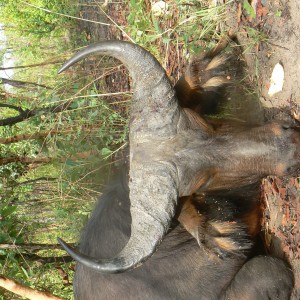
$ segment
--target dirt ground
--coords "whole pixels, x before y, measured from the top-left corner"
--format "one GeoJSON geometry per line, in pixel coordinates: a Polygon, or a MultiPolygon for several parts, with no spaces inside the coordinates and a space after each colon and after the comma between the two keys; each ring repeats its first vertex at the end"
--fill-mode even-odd
{"type": "MultiPolygon", "coordinates": [[[[285,118],[290,115],[291,109],[297,110],[300,105],[300,52],[299,48],[300,32],[300,0],[251,0],[252,5],[256,13],[256,17],[250,17],[245,10],[241,9],[243,1],[235,1],[228,10],[227,29],[236,33],[240,44],[244,46],[244,53],[250,76],[258,88],[259,99],[266,119],[285,118]],[[281,64],[284,70],[284,82],[282,91],[270,97],[268,93],[272,71],[277,62],[281,64]],[[250,42],[253,47],[247,47],[250,42]]],[[[262,222],[265,229],[265,239],[270,252],[287,258],[293,268],[296,278],[296,288],[292,299],[300,299],[300,195],[300,180],[296,178],[268,178],[264,180],[262,187],[262,201],[264,208],[264,216],[262,222]]],[[[87,42],[116,38],[121,40],[122,36],[118,30],[107,31],[97,24],[87,23],[82,23],[82,30],[86,33],[87,42]]],[[[123,70],[106,78],[106,82],[110,87],[111,92],[123,90],[128,90],[129,84],[126,71],[123,70]]],[[[178,54],[170,48],[168,53],[167,72],[173,75],[173,79],[178,77],[182,71],[186,62],[182,57],[178,60],[178,54]]],[[[96,2],[89,0],[82,0],[86,5],[82,11],[82,18],[99,21],[108,21],[99,10],[99,4],[95,6],[96,2]]],[[[123,15],[127,5],[118,3],[118,8],[113,4],[109,4],[106,10],[110,17],[120,25],[126,25],[126,20],[123,15]]]]}
{"type": "Polygon", "coordinates": [[[256,26],[262,26],[262,30],[266,33],[268,39],[266,43],[262,43],[261,48],[257,51],[259,82],[261,94],[261,100],[264,106],[269,107],[281,107],[285,106],[290,107],[292,103],[300,104],[300,53],[299,48],[300,30],[300,15],[299,17],[300,2],[296,0],[284,1],[274,0],[276,1],[265,1],[266,15],[261,17],[261,23],[256,26]],[[282,92],[275,95],[271,98],[267,93],[270,85],[270,79],[272,71],[276,63],[281,63],[284,68],[285,74],[285,78],[282,92]]]}
{"type": "MultiPolygon", "coordinates": [[[[300,53],[299,49],[300,27],[300,2],[296,0],[285,1],[277,0],[255,1],[256,18],[252,18],[245,13],[241,13],[238,2],[231,7],[230,13],[235,19],[230,21],[230,26],[238,35],[241,44],[246,43],[249,38],[247,29],[252,28],[263,34],[257,38],[262,40],[250,51],[245,53],[246,61],[252,76],[256,78],[259,90],[260,101],[265,111],[266,119],[277,118],[285,118],[293,110],[297,112],[300,106],[300,53]],[[284,82],[282,91],[270,97],[268,93],[271,75],[274,67],[278,63],[282,64],[284,71],[284,82]]],[[[293,299],[300,299],[300,189],[299,178],[267,178],[262,185],[262,196],[265,208],[264,213],[265,239],[271,253],[287,257],[294,271],[296,279],[296,287],[293,299]]]]}

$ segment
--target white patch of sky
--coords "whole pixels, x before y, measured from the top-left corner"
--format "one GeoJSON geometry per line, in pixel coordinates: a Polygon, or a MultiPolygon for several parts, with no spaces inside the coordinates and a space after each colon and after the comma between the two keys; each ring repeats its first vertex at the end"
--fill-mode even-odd
{"type": "MultiPolygon", "coordinates": [[[[3,61],[3,65],[0,67],[6,68],[14,66],[14,63],[12,55],[8,50],[4,55],[3,61]]],[[[2,24],[0,24],[0,49],[5,49],[6,47],[6,38],[2,24]]],[[[11,78],[13,74],[13,69],[9,69],[7,70],[0,70],[0,77],[3,78],[11,78]]],[[[5,84],[5,89],[9,89],[11,87],[6,85],[5,84]]]]}

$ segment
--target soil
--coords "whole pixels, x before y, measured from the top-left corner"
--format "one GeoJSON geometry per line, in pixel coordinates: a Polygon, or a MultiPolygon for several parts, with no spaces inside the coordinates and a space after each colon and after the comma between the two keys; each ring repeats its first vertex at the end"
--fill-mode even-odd
{"type": "Polygon", "coordinates": [[[266,16],[261,18],[262,23],[256,26],[262,26],[262,30],[266,33],[268,40],[260,46],[257,52],[259,82],[261,100],[264,106],[269,107],[290,107],[292,103],[299,104],[300,94],[300,54],[299,50],[300,26],[300,15],[299,17],[300,2],[296,0],[288,1],[282,1],[276,0],[274,1],[265,1],[266,16]],[[268,96],[268,91],[270,84],[271,73],[276,63],[281,63],[284,68],[285,74],[285,78],[282,92],[277,94],[272,97],[268,96]],[[282,14],[279,18],[277,14],[282,14]]]}
{"type": "MultiPolygon", "coordinates": [[[[300,2],[296,0],[251,0],[252,4],[256,12],[256,17],[250,17],[242,7],[243,1],[235,1],[228,10],[227,28],[236,34],[241,45],[248,45],[251,40],[253,48],[244,47],[244,55],[249,71],[249,76],[258,87],[259,101],[259,107],[263,107],[264,118],[268,120],[276,118],[285,119],[291,116],[291,109],[296,111],[300,105],[300,53],[299,49],[300,27],[300,2]],[[270,78],[274,67],[278,62],[283,66],[285,78],[282,91],[271,97],[267,94],[270,86],[270,78]],[[253,43],[253,35],[251,38],[251,30],[256,33],[257,42],[253,43]]],[[[292,299],[300,299],[300,206],[299,199],[300,183],[298,178],[277,178],[271,177],[264,180],[262,187],[262,200],[264,207],[264,216],[262,222],[265,229],[264,233],[267,246],[270,253],[286,257],[294,271],[296,279],[296,287],[292,299]]],[[[126,39],[117,29],[107,30],[108,28],[91,23],[81,22],[80,27],[85,34],[88,43],[105,39],[126,39]]],[[[161,49],[167,54],[166,69],[172,80],[177,81],[187,63],[179,50],[171,47],[167,49],[161,49]]],[[[120,72],[115,72],[105,78],[110,92],[128,91],[130,83],[125,69],[119,68],[120,72]]],[[[82,0],[82,17],[86,19],[104,22],[111,22],[103,14],[99,8],[101,3],[90,0],[82,0]]],[[[106,13],[116,22],[120,25],[126,25],[125,13],[128,9],[125,3],[120,2],[109,4],[105,7],[106,13]]],[[[94,65],[93,72],[97,73],[98,66],[94,65]]],[[[245,109],[249,112],[249,106],[245,109]]]]}
{"type": "MultiPolygon", "coordinates": [[[[264,109],[266,119],[285,119],[291,116],[292,111],[298,112],[300,105],[300,53],[299,49],[300,27],[300,2],[296,0],[285,1],[277,0],[251,1],[256,11],[256,18],[252,18],[245,13],[241,12],[239,3],[235,3],[230,9],[231,18],[228,25],[234,32],[238,32],[238,39],[243,46],[250,38],[248,34],[250,28],[254,29],[261,33],[263,41],[255,44],[251,51],[245,51],[245,57],[251,77],[256,78],[259,91],[260,101],[264,109]],[[284,67],[284,82],[282,91],[270,97],[268,93],[271,75],[274,67],[278,62],[284,67]]],[[[271,254],[282,256],[287,258],[293,268],[295,276],[295,288],[293,299],[300,299],[300,189],[299,178],[277,178],[271,177],[264,180],[262,187],[262,195],[264,206],[264,212],[263,225],[265,229],[265,240],[271,254]]]]}

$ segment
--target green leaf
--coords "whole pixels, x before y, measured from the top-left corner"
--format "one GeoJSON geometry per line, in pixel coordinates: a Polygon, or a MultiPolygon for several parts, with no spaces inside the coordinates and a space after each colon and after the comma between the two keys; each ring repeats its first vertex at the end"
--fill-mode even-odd
{"type": "Polygon", "coordinates": [[[256,17],[256,13],[253,7],[249,4],[248,0],[244,0],[243,6],[248,15],[249,15],[254,18],[256,17]]]}
{"type": "Polygon", "coordinates": [[[167,44],[173,40],[170,38],[164,37],[166,38],[163,38],[162,42],[163,40],[163,43],[167,44]]]}
{"type": "Polygon", "coordinates": [[[1,215],[4,217],[6,217],[10,215],[16,211],[17,207],[15,206],[6,206],[2,208],[1,211],[1,215]]]}
{"type": "Polygon", "coordinates": [[[21,268],[26,278],[29,279],[29,276],[26,270],[21,266],[21,268]]]}
{"type": "Polygon", "coordinates": [[[112,151],[111,150],[107,148],[103,148],[101,151],[101,155],[103,156],[107,156],[111,155],[112,151]]]}
{"type": "Polygon", "coordinates": [[[152,22],[154,26],[156,31],[158,32],[156,33],[161,33],[161,28],[160,30],[159,24],[157,20],[153,14],[151,14],[152,22]]]}
{"type": "Polygon", "coordinates": [[[79,101],[74,101],[70,104],[70,108],[73,109],[77,109],[79,106],[79,101]]]}
{"type": "Polygon", "coordinates": [[[70,159],[66,159],[65,163],[66,165],[71,167],[76,166],[79,164],[79,163],[75,161],[70,159]]]}
{"type": "Polygon", "coordinates": [[[130,3],[133,8],[137,10],[139,9],[139,6],[135,0],[130,0],[130,3]]]}
{"type": "Polygon", "coordinates": [[[66,144],[62,142],[57,140],[56,143],[56,147],[61,150],[65,150],[66,148],[66,144]]]}

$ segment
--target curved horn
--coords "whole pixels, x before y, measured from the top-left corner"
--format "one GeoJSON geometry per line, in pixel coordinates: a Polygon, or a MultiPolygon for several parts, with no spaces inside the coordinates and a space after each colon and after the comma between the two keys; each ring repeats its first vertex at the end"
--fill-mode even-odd
{"type": "Polygon", "coordinates": [[[176,126],[179,116],[177,100],[175,96],[175,91],[164,70],[154,56],[144,49],[137,45],[128,42],[120,41],[106,41],[90,45],[77,53],[60,68],[59,73],[65,70],[77,62],[91,54],[95,53],[114,57],[118,59],[127,67],[132,78],[133,88],[133,96],[131,110],[131,121],[130,123],[131,133],[135,133],[138,137],[143,139],[149,137],[169,137],[175,134],[176,130],[176,126]]]}
{"type": "Polygon", "coordinates": [[[164,161],[159,154],[166,150],[160,145],[165,141],[171,139],[177,134],[177,125],[181,116],[174,90],[164,70],[153,56],[141,47],[127,42],[115,41],[108,41],[89,46],[78,53],[61,68],[60,73],[81,59],[92,53],[106,54],[121,60],[127,67],[133,80],[133,97],[131,109],[130,132],[129,136],[130,144],[130,179],[129,183],[132,221],[131,230],[131,236],[126,246],[115,258],[107,259],[90,258],[72,249],[59,239],[59,241],[68,253],[75,259],[85,265],[99,272],[108,272],[112,273],[121,272],[135,267],[152,255],[156,248],[163,238],[175,213],[175,208],[178,195],[178,171],[175,165],[164,161]]]}
{"type": "Polygon", "coordinates": [[[114,259],[103,259],[93,258],[83,254],[69,247],[62,239],[57,239],[67,252],[77,261],[88,267],[93,269],[98,272],[113,273],[121,272],[132,269],[138,266],[155,252],[156,248],[161,242],[169,227],[171,220],[175,213],[176,202],[178,197],[177,188],[178,184],[177,179],[177,172],[176,168],[166,168],[165,164],[153,163],[150,165],[146,165],[143,170],[133,168],[136,175],[137,180],[130,185],[131,215],[132,219],[131,234],[129,241],[120,253],[114,259]],[[143,183],[143,189],[138,188],[143,183]],[[158,186],[158,190],[153,188],[158,186]],[[150,203],[149,198],[153,199],[150,203]]]}

